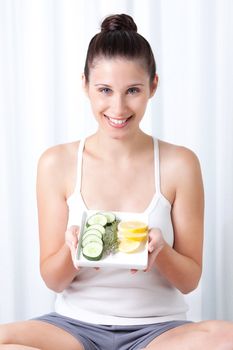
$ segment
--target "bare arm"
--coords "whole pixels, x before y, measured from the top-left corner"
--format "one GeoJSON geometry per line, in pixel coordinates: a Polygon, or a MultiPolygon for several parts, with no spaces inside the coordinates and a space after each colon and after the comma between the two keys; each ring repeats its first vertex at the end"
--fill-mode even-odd
{"type": "Polygon", "coordinates": [[[153,232],[152,230],[150,246],[156,246],[157,242],[154,240],[160,240],[160,249],[156,258],[156,251],[150,254],[150,258],[152,265],[154,259],[156,265],[159,270],[169,281],[183,293],[188,293],[197,287],[202,271],[202,257],[203,235],[203,224],[204,200],[202,178],[198,159],[192,152],[186,149],[180,149],[177,164],[174,164],[172,173],[175,189],[175,194],[172,209],[172,219],[174,231],[174,246],[172,247],[165,243],[159,233],[155,231],[153,239],[153,232]]]}
{"type": "Polygon", "coordinates": [[[69,248],[65,242],[65,232],[67,227],[68,215],[68,210],[66,202],[67,190],[67,170],[70,169],[70,165],[67,161],[67,151],[64,146],[57,146],[46,151],[41,157],[38,164],[37,185],[37,192],[38,214],[39,224],[40,246],[40,268],[42,277],[49,288],[57,292],[62,291],[74,278],[78,274],[73,265],[69,248]]]}

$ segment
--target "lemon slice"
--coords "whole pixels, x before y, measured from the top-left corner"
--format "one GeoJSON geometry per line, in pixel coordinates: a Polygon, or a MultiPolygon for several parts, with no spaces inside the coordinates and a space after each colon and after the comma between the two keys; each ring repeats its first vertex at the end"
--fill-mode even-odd
{"type": "Polygon", "coordinates": [[[140,241],[130,240],[124,239],[120,242],[119,247],[119,251],[125,253],[132,253],[136,251],[139,247],[140,245],[140,241]]]}
{"type": "Polygon", "coordinates": [[[136,221],[121,221],[118,226],[118,230],[123,232],[132,233],[144,233],[146,230],[147,232],[148,227],[144,222],[136,221]]]}
{"type": "Polygon", "coordinates": [[[118,231],[118,236],[120,240],[126,239],[133,240],[142,241],[146,239],[148,235],[148,231],[146,231],[142,233],[134,233],[118,231]]]}
{"type": "Polygon", "coordinates": [[[132,240],[143,241],[146,237],[147,239],[147,231],[143,233],[134,234],[136,233],[127,233],[125,232],[124,234],[124,238],[127,239],[132,240]]]}

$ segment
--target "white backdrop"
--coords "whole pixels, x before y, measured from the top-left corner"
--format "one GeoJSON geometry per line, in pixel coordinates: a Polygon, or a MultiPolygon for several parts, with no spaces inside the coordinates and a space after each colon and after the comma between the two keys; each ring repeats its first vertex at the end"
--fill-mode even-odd
{"type": "Polygon", "coordinates": [[[189,317],[195,320],[212,318],[233,320],[233,253],[233,120],[233,0],[114,0],[0,0],[0,182],[0,215],[1,219],[0,260],[0,323],[28,318],[52,310],[53,294],[46,288],[39,275],[39,255],[36,198],[35,193],[36,168],[39,155],[49,146],[74,140],[94,130],[96,126],[87,101],[81,89],[81,79],[87,46],[92,36],[98,31],[102,18],[111,13],[127,13],[133,16],[138,26],[138,31],[149,40],[155,53],[160,81],[157,93],[151,102],[143,123],[145,130],[167,141],[188,146],[196,152],[201,162],[206,196],[204,266],[202,281],[197,291],[187,296],[190,307],[189,317]]]}

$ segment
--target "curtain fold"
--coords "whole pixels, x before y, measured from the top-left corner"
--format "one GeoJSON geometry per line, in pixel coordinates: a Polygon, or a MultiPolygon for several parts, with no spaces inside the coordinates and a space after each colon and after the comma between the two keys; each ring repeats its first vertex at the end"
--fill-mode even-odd
{"type": "Polygon", "coordinates": [[[54,294],[46,288],[39,274],[39,248],[35,186],[37,162],[42,152],[54,144],[73,141],[95,130],[96,126],[89,104],[82,90],[81,81],[87,47],[92,36],[98,31],[103,17],[115,13],[127,13],[133,16],[138,26],[138,31],[148,39],[154,51],[158,69],[159,79],[158,91],[150,103],[142,124],[144,130],[164,140],[189,147],[198,155],[202,167],[206,198],[204,256],[204,267],[202,280],[198,289],[186,297],[190,307],[189,317],[195,320],[212,318],[233,320],[232,294],[233,290],[233,234],[233,200],[233,98],[233,2],[229,0],[146,0],[142,1],[72,0],[0,0],[0,148],[1,152],[0,199],[1,224],[0,259],[0,322],[7,322],[32,317],[52,310],[54,294]]]}

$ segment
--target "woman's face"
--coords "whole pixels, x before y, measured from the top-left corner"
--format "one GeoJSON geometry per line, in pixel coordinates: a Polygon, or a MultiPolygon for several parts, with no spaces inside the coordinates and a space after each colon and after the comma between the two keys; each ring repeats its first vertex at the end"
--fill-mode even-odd
{"type": "Polygon", "coordinates": [[[90,101],[93,112],[101,130],[115,138],[121,138],[134,132],[139,130],[139,124],[144,114],[149,99],[155,92],[157,84],[157,76],[151,86],[149,75],[140,63],[135,60],[129,60],[122,58],[109,59],[105,58],[100,58],[90,70],[89,82],[87,83],[84,78],[84,86],[90,101]]]}

